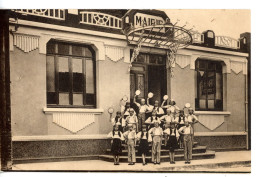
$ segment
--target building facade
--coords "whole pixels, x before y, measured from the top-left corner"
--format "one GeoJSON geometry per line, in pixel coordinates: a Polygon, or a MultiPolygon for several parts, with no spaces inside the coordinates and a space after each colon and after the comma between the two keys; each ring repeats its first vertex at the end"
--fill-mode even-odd
{"type": "Polygon", "coordinates": [[[126,25],[132,24],[135,28],[143,26],[166,23],[168,17],[163,11],[153,10],[74,10],[50,9],[46,10],[10,10],[10,35],[11,101],[11,114],[13,150],[13,157],[16,162],[28,159],[73,158],[85,158],[101,154],[111,145],[106,136],[112,128],[108,109],[120,110],[120,103],[125,96],[132,102],[135,90],[141,90],[140,98],[146,98],[149,92],[155,93],[151,103],[157,100],[161,103],[164,94],[175,100],[180,109],[189,102],[200,122],[195,125],[195,140],[201,143],[207,145],[209,149],[221,150],[236,149],[246,149],[248,145],[248,92],[247,75],[248,71],[247,60],[248,54],[240,49],[240,43],[246,44],[245,40],[219,36],[210,30],[200,33],[192,33],[193,43],[186,48],[178,50],[175,63],[170,68],[167,56],[168,50],[160,47],[142,46],[139,55],[130,68],[131,58],[135,45],[129,44],[123,31],[126,25]]]}

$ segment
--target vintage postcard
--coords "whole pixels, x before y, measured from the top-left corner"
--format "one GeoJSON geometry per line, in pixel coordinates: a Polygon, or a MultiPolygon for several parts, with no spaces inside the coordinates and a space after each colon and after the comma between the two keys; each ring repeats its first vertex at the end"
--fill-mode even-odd
{"type": "Polygon", "coordinates": [[[1,16],[1,90],[3,90],[1,97],[1,171],[75,171],[108,172],[217,172],[251,173],[251,24],[250,10],[236,9],[188,9],[177,10],[173,9],[11,9],[0,10],[1,16]]]}

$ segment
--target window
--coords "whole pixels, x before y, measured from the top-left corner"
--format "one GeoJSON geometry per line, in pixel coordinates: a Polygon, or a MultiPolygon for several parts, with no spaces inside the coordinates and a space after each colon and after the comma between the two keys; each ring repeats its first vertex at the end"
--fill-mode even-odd
{"type": "Polygon", "coordinates": [[[54,41],[50,41],[47,45],[47,58],[46,62],[47,74],[47,103],[48,107],[90,107],[94,108],[96,104],[95,67],[95,53],[91,46],[83,45],[78,45],[67,43],[54,41]]]}
{"type": "Polygon", "coordinates": [[[197,85],[197,94],[195,100],[196,106],[196,110],[201,110],[208,111],[212,110],[217,111],[222,111],[223,109],[223,87],[222,70],[222,66],[221,62],[212,61],[204,60],[197,60],[196,63],[197,85]]]}

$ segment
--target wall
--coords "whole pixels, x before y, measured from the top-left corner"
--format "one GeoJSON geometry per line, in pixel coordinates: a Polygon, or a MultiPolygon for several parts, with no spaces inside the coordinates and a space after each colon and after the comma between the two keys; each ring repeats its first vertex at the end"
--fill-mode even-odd
{"type": "MultiPolygon", "coordinates": [[[[104,108],[104,113],[100,116],[99,121],[100,122],[99,127],[99,133],[101,134],[108,133],[108,131],[111,131],[112,127],[110,122],[109,121],[109,115],[107,111],[109,107],[113,107],[115,111],[115,112],[120,110],[119,104],[121,97],[122,99],[125,94],[130,100],[130,74],[128,70],[129,64],[124,62],[123,60],[117,61],[119,62],[114,62],[109,59],[104,60],[106,61],[99,61],[99,92],[100,106],[103,110],[104,108]]],[[[115,113],[112,115],[115,116],[115,113]]]]}
{"type": "Polygon", "coordinates": [[[171,100],[172,98],[175,100],[177,107],[178,105],[180,109],[182,109],[186,103],[190,103],[193,108],[195,107],[195,87],[194,83],[195,83],[194,77],[194,73],[195,71],[190,69],[190,65],[189,65],[182,69],[177,63],[174,68],[174,76],[170,78],[171,92],[171,100]]]}
{"type": "Polygon", "coordinates": [[[10,52],[11,83],[11,106],[12,128],[12,132],[13,136],[20,135],[18,136],[35,135],[45,135],[47,132],[47,120],[42,110],[46,103],[46,59],[45,55],[39,54],[38,49],[28,53],[25,53],[15,47],[13,52],[10,52]]]}
{"type": "MultiPolygon", "coordinates": [[[[195,125],[195,130],[198,132],[244,132],[245,130],[245,79],[246,75],[241,72],[237,74],[232,71],[230,73],[222,75],[224,76],[223,82],[226,82],[223,89],[224,93],[224,111],[227,111],[231,113],[230,115],[224,115],[224,122],[220,126],[213,130],[211,130],[199,123],[195,125]]],[[[191,103],[191,107],[194,108],[195,104],[196,81],[195,70],[191,69],[189,64],[185,68],[181,68],[177,63],[174,68],[174,77],[169,78],[171,90],[170,89],[171,96],[176,102],[178,106],[182,109],[186,103],[191,103]]],[[[209,120],[211,116],[215,116],[213,115],[208,115],[209,120]]],[[[198,114],[198,118],[200,117],[198,114]]]]}
{"type": "Polygon", "coordinates": [[[228,131],[245,131],[245,79],[246,75],[243,75],[242,71],[238,74],[235,74],[232,70],[231,73],[227,75],[227,110],[231,112],[231,116],[227,119],[228,127],[228,131]]]}

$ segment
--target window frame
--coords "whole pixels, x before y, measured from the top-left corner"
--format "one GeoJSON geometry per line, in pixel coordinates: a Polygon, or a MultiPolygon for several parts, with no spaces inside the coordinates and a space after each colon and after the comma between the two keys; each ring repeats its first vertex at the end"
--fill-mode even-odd
{"type": "MultiPolygon", "coordinates": [[[[48,104],[47,76],[47,70],[46,73],[46,99],[47,107],[50,108],[89,108],[89,109],[98,107],[97,106],[96,79],[96,54],[93,48],[89,45],[79,44],[61,41],[53,40],[48,42],[46,46],[47,50],[46,55],[46,59],[49,55],[54,57],[54,68],[55,90],[55,100],[56,104],[48,104]],[[63,93],[59,89],[59,63],[58,58],[60,57],[64,57],[68,58],[69,86],[69,92],[63,92],[65,93],[69,93],[69,105],[60,105],[59,102],[59,93],[63,93]],[[76,58],[81,60],[82,62],[83,84],[83,90],[82,94],[83,98],[83,104],[81,105],[73,105],[73,93],[79,93],[74,91],[73,90],[73,70],[72,72],[73,66],[73,58],[76,59],[76,58]],[[87,97],[86,88],[86,60],[92,60],[93,64],[93,69],[94,91],[93,95],[94,95],[93,105],[87,105],[86,95],[87,97]],[[86,48],[91,52],[92,56],[93,57],[89,57],[84,54],[84,56],[72,55],[72,46],[76,46],[86,48]],[[58,45],[60,44],[64,44],[69,45],[69,53],[68,55],[59,53],[58,50],[58,45]],[[54,44],[54,52],[52,53],[48,53],[48,46],[50,43],[54,44]]],[[[46,60],[46,64],[47,66],[47,62],[46,60]]]]}
{"type": "Polygon", "coordinates": [[[222,61],[217,61],[202,59],[197,59],[195,62],[195,71],[197,75],[196,80],[196,87],[197,96],[195,99],[195,110],[198,111],[222,111],[224,110],[223,105],[224,102],[223,97],[223,90],[224,92],[223,83],[223,66],[221,62],[222,61]],[[199,102],[200,98],[200,81],[199,77],[200,77],[199,71],[204,71],[207,76],[206,78],[207,80],[206,82],[208,82],[208,74],[210,72],[214,72],[215,91],[214,96],[214,109],[212,109],[208,108],[208,100],[209,102],[208,95],[208,83],[206,90],[207,90],[206,95],[206,108],[200,108],[199,102]],[[221,78],[220,86],[221,90],[221,105],[220,107],[216,107],[216,101],[217,103],[216,94],[217,85],[216,82],[216,74],[219,73],[221,74],[220,78],[221,78]],[[204,69],[202,69],[198,66],[200,61],[205,62],[205,66],[204,69]],[[214,69],[210,69],[208,68],[209,64],[210,63],[214,63],[214,69]],[[221,67],[221,71],[217,69],[217,65],[220,65],[221,67]]]}

